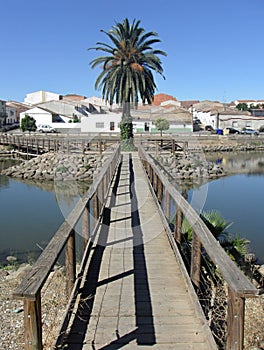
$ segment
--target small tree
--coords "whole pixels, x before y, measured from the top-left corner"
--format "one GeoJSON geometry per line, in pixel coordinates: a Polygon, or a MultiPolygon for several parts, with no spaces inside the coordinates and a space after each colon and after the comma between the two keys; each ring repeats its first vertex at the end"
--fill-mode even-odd
{"type": "Polygon", "coordinates": [[[244,111],[247,111],[248,109],[248,105],[245,103],[240,103],[236,105],[236,109],[244,111]]]}
{"type": "Polygon", "coordinates": [[[24,118],[21,121],[21,129],[23,132],[28,130],[29,131],[36,131],[37,127],[36,126],[36,120],[32,117],[26,114],[24,118]]]}
{"type": "Polygon", "coordinates": [[[156,128],[160,131],[161,135],[162,138],[162,132],[169,129],[169,124],[168,120],[167,120],[163,118],[158,118],[154,123],[156,128]]]}

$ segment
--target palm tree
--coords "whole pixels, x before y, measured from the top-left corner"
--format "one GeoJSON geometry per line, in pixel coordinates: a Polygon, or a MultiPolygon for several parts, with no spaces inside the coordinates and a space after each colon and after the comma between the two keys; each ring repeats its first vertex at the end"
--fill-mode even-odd
{"type": "Polygon", "coordinates": [[[97,42],[96,47],[91,49],[99,50],[107,54],[106,56],[97,57],[90,62],[91,67],[94,68],[101,64],[102,71],[97,78],[95,85],[95,89],[102,89],[102,96],[111,106],[114,102],[122,106],[122,120],[120,124],[121,136],[121,141],[126,146],[133,143],[133,131],[132,118],[130,112],[130,103],[137,104],[139,99],[144,103],[152,104],[156,87],[152,71],[161,74],[164,79],[162,65],[158,55],[162,55],[166,56],[166,53],[160,50],[156,50],[152,49],[152,45],[160,42],[155,32],[147,32],[140,26],[140,22],[134,19],[132,23],[126,18],[123,22],[115,24],[108,32],[100,30],[107,35],[112,44],[97,42]]]}

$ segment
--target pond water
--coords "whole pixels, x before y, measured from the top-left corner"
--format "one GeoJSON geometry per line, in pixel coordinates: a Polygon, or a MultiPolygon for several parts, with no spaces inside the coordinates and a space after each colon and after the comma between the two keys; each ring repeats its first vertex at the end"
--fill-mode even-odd
{"type": "MultiPolygon", "coordinates": [[[[72,191],[68,189],[59,195],[54,192],[54,182],[45,183],[20,181],[1,176],[0,178],[0,265],[7,264],[6,257],[10,255],[18,256],[19,261],[29,261],[37,257],[57,230],[63,221],[67,208],[72,206],[71,201],[72,196],[76,201],[79,193],[88,189],[83,187],[77,191],[74,185],[72,191]]],[[[229,167],[234,175],[223,177],[202,185],[194,190],[189,190],[188,199],[192,200],[196,193],[203,193],[202,205],[204,210],[217,209],[226,220],[234,224],[229,228],[230,232],[241,236],[250,240],[250,250],[256,254],[260,263],[264,263],[264,238],[262,216],[264,212],[264,154],[245,153],[240,155],[228,154],[215,154],[212,160],[222,163],[224,167],[229,167]]]]}
{"type": "Polygon", "coordinates": [[[249,249],[258,257],[258,263],[264,263],[264,229],[262,220],[264,216],[264,174],[260,175],[254,175],[240,174],[222,178],[212,181],[208,185],[208,189],[206,199],[203,208],[204,211],[216,210],[220,213],[226,221],[233,224],[228,228],[228,232],[241,237],[246,238],[250,241],[249,249]]]}
{"type": "Polygon", "coordinates": [[[264,216],[264,156],[263,152],[244,152],[242,153],[227,153],[206,155],[206,158],[222,165],[229,175],[224,177],[219,178],[202,185],[196,189],[189,190],[188,195],[188,200],[195,203],[194,196],[201,200],[198,204],[198,211],[204,210],[206,211],[215,210],[219,212],[227,222],[232,223],[228,230],[231,234],[248,239],[250,241],[249,250],[254,253],[258,259],[258,263],[264,264],[264,230],[263,226],[262,215],[264,216]]]}

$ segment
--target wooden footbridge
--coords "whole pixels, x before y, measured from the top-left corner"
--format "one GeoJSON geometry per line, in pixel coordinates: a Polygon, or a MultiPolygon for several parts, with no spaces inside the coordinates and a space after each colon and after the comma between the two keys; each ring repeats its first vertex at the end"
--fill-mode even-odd
{"type": "Polygon", "coordinates": [[[256,296],[256,289],[247,279],[225,253],[196,213],[163,175],[142,146],[138,146],[138,153],[121,153],[118,145],[96,180],[85,195],[78,203],[54,236],[44,251],[14,294],[15,298],[24,298],[25,338],[25,349],[38,350],[42,349],[41,290],[61,253],[65,249],[67,289],[69,304],[54,344],[54,349],[86,350],[91,349],[179,349],[218,349],[211,315],[214,307],[212,302],[209,312],[205,313],[202,308],[202,278],[203,270],[202,255],[206,253],[222,278],[226,293],[226,303],[224,321],[217,320],[225,331],[223,349],[243,349],[244,306],[246,297],[256,296]],[[193,227],[192,249],[190,255],[190,268],[185,266],[183,252],[183,242],[181,230],[183,215],[193,227]],[[82,234],[84,245],[83,258],[80,269],[76,273],[75,227],[80,219],[82,223],[82,234]]]}

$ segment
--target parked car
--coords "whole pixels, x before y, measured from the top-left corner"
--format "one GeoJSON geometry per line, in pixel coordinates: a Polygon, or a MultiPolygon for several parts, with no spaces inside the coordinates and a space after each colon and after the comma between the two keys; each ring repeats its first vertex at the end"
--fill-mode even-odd
{"type": "Polygon", "coordinates": [[[229,132],[229,134],[239,134],[240,132],[240,131],[232,127],[228,127],[226,128],[229,132]]]}
{"type": "Polygon", "coordinates": [[[242,134],[255,135],[259,135],[259,131],[257,130],[252,129],[248,128],[241,131],[242,134]]]}
{"type": "Polygon", "coordinates": [[[57,132],[57,130],[49,125],[42,124],[37,126],[37,131],[43,133],[43,132],[48,133],[53,133],[57,132]]]}

